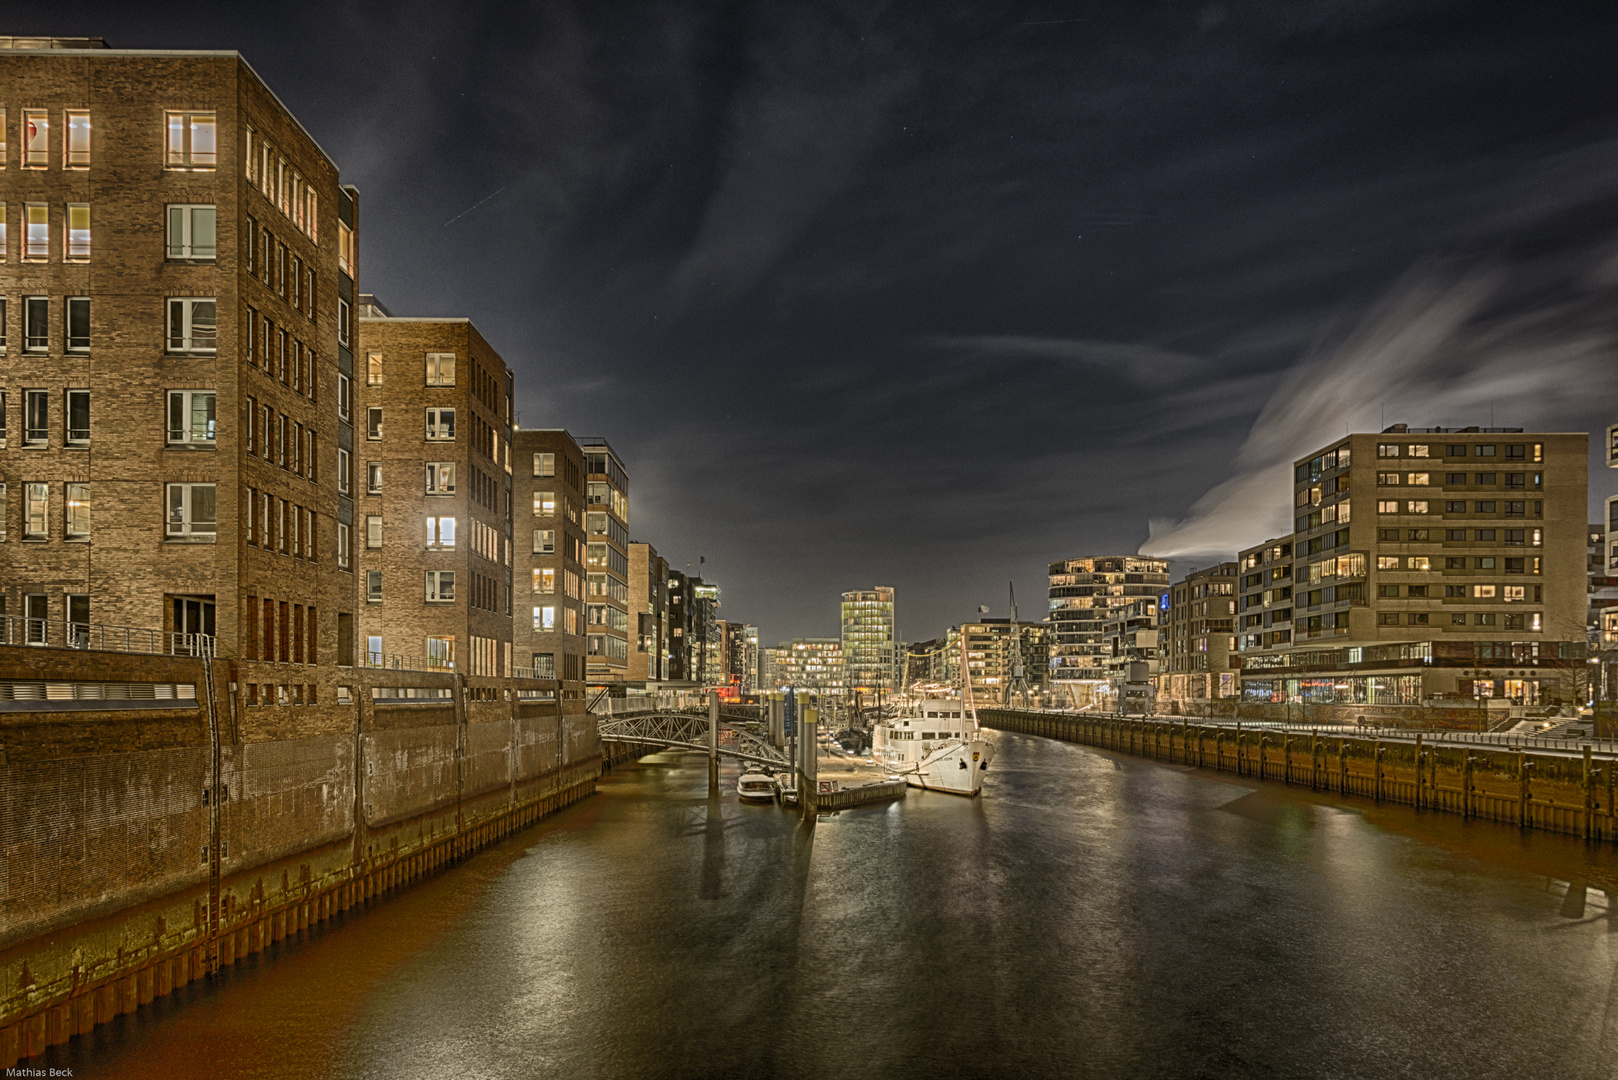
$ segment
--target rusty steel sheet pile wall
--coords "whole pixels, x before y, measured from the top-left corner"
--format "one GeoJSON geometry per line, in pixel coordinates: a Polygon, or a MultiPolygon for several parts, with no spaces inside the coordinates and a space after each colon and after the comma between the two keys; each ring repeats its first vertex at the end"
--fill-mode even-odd
{"type": "Polygon", "coordinates": [[[1298,732],[1204,724],[1188,719],[1133,719],[1097,716],[1093,717],[986,708],[979,715],[985,727],[1089,745],[1178,764],[1219,770],[1276,782],[1578,836],[1594,841],[1618,841],[1618,813],[1614,813],[1618,760],[1573,743],[1564,752],[1437,741],[1412,730],[1397,738],[1333,731],[1298,732]]]}
{"type": "Polygon", "coordinates": [[[4,702],[0,707],[0,1070],[199,978],[434,871],[592,793],[603,763],[593,717],[559,717],[554,703],[519,697],[519,689],[552,688],[555,683],[452,676],[344,669],[338,679],[352,686],[352,701],[313,708],[243,708],[241,665],[213,660],[217,725],[210,725],[202,660],[183,657],[65,653],[0,646],[0,678],[195,685],[198,698],[144,701],[123,710],[104,702],[4,702]],[[396,704],[372,697],[374,687],[446,689],[462,697],[396,704]]]}

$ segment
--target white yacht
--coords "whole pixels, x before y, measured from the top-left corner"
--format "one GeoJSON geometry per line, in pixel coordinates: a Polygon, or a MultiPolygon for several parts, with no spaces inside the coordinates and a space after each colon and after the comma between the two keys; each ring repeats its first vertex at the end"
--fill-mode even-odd
{"type": "Polygon", "coordinates": [[[775,801],[778,789],[776,779],[769,774],[758,770],[750,770],[741,774],[737,781],[737,793],[740,800],[747,801],[775,801]]]}
{"type": "Polygon", "coordinates": [[[984,736],[971,710],[958,699],[928,697],[914,708],[873,728],[872,758],[893,773],[904,777],[910,786],[971,796],[979,795],[984,775],[993,757],[993,746],[984,736]]]}

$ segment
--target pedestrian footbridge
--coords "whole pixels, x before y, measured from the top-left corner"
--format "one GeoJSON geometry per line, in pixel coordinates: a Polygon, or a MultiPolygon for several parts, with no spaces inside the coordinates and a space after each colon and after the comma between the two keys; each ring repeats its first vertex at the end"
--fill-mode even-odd
{"type": "Polygon", "coordinates": [[[756,764],[789,769],[791,760],[787,752],[774,746],[761,735],[723,719],[717,721],[716,739],[711,741],[710,727],[715,723],[708,715],[669,711],[601,717],[597,720],[599,737],[604,742],[649,745],[729,757],[756,764]]]}

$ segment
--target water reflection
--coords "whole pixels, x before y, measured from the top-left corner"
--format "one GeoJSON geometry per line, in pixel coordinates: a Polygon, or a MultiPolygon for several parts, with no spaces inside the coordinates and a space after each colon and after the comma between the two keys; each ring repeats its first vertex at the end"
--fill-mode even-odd
{"type": "Polygon", "coordinates": [[[80,1076],[428,1078],[450,1077],[1337,1076],[1609,1077],[1617,1040],[1612,851],[1493,825],[1337,800],[1018,736],[1003,736],[984,799],[914,792],[901,802],[803,822],[794,814],[733,799],[708,800],[704,759],[662,755],[604,777],[601,794],[461,867],[197,991],[184,1007],[127,1018],[46,1058],[80,1076]]]}

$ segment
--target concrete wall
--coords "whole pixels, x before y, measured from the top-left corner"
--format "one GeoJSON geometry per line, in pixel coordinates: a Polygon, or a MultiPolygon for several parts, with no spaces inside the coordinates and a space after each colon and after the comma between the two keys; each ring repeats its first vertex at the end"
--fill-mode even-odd
{"type": "Polygon", "coordinates": [[[555,704],[518,700],[512,680],[462,679],[460,701],[373,702],[370,683],[457,688],[454,676],[438,673],[348,671],[337,678],[354,689],[349,704],[251,710],[256,714],[291,714],[284,723],[241,723],[239,664],[217,660],[219,787],[213,786],[213,753],[202,661],[189,659],[0,648],[0,677],[193,683],[198,699],[138,702],[125,709],[100,707],[112,703],[0,702],[0,1069],[169,992],[172,988],[451,862],[593,791],[602,763],[591,717],[558,718],[555,704]],[[267,738],[265,732],[311,727],[319,733],[267,738]],[[216,834],[221,857],[216,880],[208,856],[216,834]]]}

